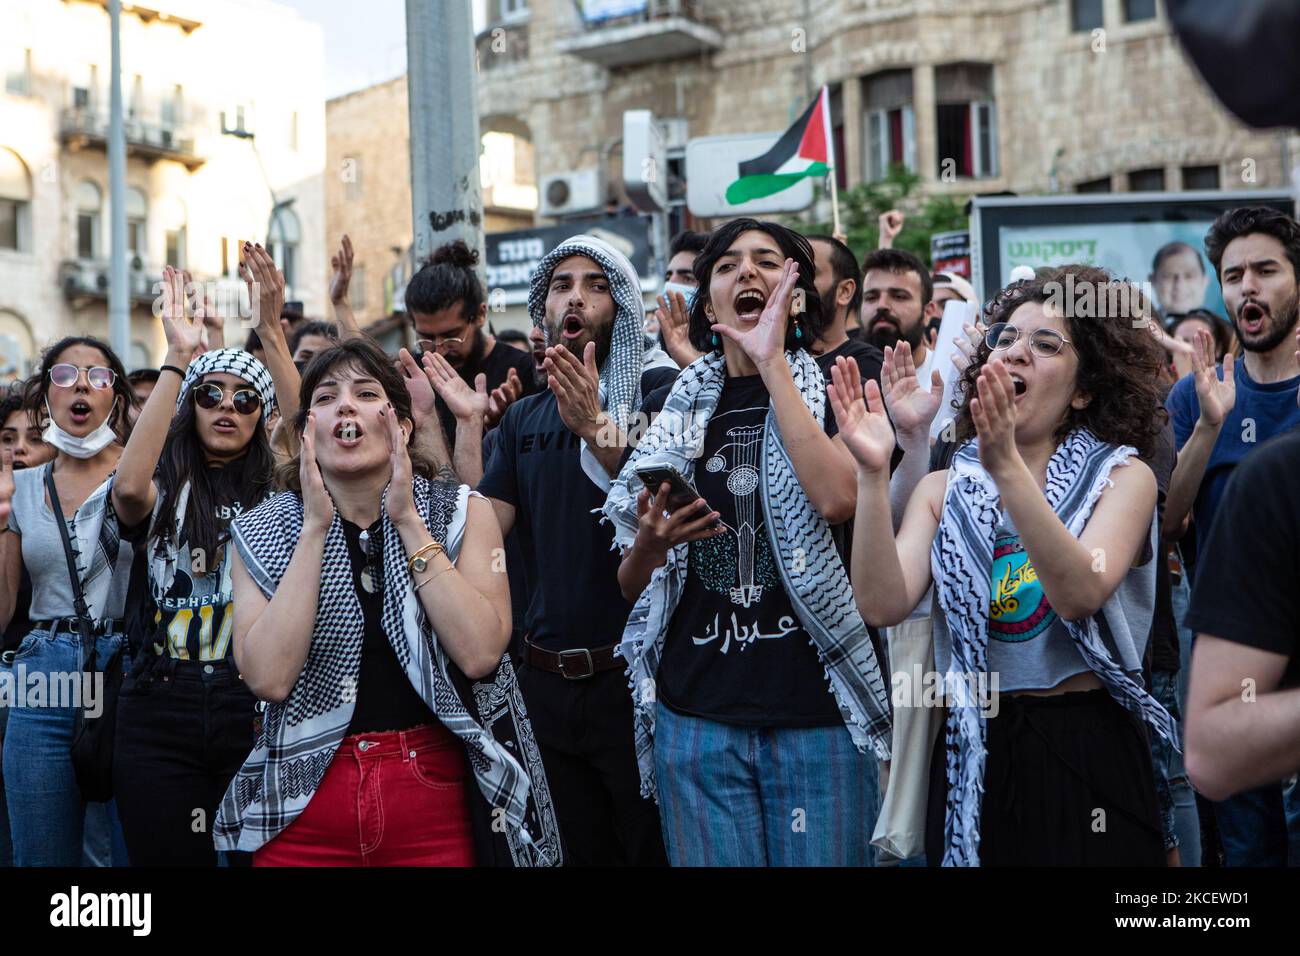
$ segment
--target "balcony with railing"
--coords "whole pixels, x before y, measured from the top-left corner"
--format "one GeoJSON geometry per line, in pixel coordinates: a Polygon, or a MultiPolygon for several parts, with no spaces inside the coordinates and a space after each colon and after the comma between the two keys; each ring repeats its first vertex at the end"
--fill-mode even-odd
{"type": "Polygon", "coordinates": [[[706,4],[700,0],[606,0],[584,8],[582,26],[577,32],[558,38],[556,46],[562,52],[585,59],[606,68],[632,66],[693,56],[722,48],[723,34],[704,15],[706,4]]]}
{"type": "MultiPolygon", "coordinates": [[[[192,128],[184,125],[147,122],[127,117],[123,122],[127,153],[150,162],[167,159],[182,163],[191,170],[198,168],[206,159],[197,152],[192,128]]],[[[83,148],[107,150],[109,123],[108,111],[88,106],[77,105],[64,109],[60,123],[60,138],[65,147],[74,151],[83,148]]]]}
{"type": "MultiPolygon", "coordinates": [[[[107,260],[87,259],[70,259],[62,262],[59,268],[59,282],[66,299],[74,303],[95,300],[107,300],[110,281],[110,264],[107,260]]],[[[128,283],[130,300],[133,307],[150,306],[158,294],[155,289],[162,281],[162,268],[148,266],[138,259],[128,260],[128,283]]]]}

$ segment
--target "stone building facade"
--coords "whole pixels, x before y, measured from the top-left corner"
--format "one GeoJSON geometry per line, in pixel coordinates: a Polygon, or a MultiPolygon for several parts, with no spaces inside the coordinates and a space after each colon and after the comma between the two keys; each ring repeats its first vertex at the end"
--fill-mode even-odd
{"type": "MultiPolygon", "coordinates": [[[[290,283],[289,298],[301,300],[310,315],[326,309],[324,33],[288,8],[265,0],[156,0],[151,4],[124,4],[121,20],[122,86],[127,154],[125,175],[129,281],[131,292],[131,350],[123,359],[129,367],[158,364],[166,347],[152,312],[153,286],[170,260],[226,295],[238,294],[238,248],[244,239],[271,243],[290,283]],[[293,56],[284,55],[285,36],[293,36],[293,56]]],[[[7,0],[0,39],[5,84],[0,89],[0,381],[25,373],[42,346],[65,334],[108,335],[107,306],[110,236],[107,134],[109,97],[110,26],[106,0],[7,0]]],[[[227,323],[227,342],[242,345],[246,332],[236,319],[227,323]]]]}

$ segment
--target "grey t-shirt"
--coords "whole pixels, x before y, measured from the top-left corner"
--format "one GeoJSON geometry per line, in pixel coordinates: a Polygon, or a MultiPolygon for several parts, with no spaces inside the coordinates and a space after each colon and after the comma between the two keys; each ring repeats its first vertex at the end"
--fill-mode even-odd
{"type": "MultiPolygon", "coordinates": [[[[52,510],[45,501],[45,472],[51,465],[14,471],[15,490],[9,527],[21,535],[23,565],[32,579],[32,599],[29,616],[33,620],[55,619],[75,616],[73,594],[60,533],[52,510]]],[[[134,550],[129,542],[122,541],[114,569],[104,616],[115,620],[124,614],[134,550]]],[[[71,527],[76,521],[76,514],[67,518],[71,527]]],[[[110,514],[105,521],[117,520],[110,514]]],[[[83,576],[86,567],[79,566],[83,576]]],[[[75,548],[76,539],[73,533],[72,540],[75,548]]]]}
{"type": "MultiPolygon", "coordinates": [[[[1089,669],[1071,635],[1048,602],[1010,517],[1004,512],[996,532],[990,584],[988,666],[990,673],[998,673],[998,691],[1045,690],[1089,669]]],[[[1101,636],[1115,661],[1130,674],[1140,671],[1155,605],[1155,563],[1148,558],[1143,565],[1130,569],[1115,592],[1097,616],[1101,636]]],[[[951,656],[951,637],[943,609],[935,599],[932,616],[937,671],[946,672],[951,656]]],[[[1151,547],[1155,547],[1153,521],[1151,547]]]]}

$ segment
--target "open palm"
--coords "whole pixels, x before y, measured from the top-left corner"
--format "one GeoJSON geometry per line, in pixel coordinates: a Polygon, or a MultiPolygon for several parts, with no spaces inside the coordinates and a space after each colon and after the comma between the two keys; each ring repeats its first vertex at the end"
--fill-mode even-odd
{"type": "Polygon", "coordinates": [[[902,341],[896,349],[885,348],[881,381],[885,406],[899,432],[910,435],[927,432],[941,405],[943,393],[942,377],[937,369],[932,371],[929,390],[921,388],[910,345],[902,341]]]}
{"type": "Polygon", "coordinates": [[[164,269],[162,284],[163,308],[161,318],[165,337],[170,349],[185,355],[193,354],[201,343],[202,330],[204,325],[204,313],[201,290],[196,296],[192,315],[186,315],[186,294],[193,289],[193,283],[188,273],[168,265],[164,269]]]}
{"type": "Polygon", "coordinates": [[[894,433],[885,409],[878,382],[869,381],[864,390],[856,360],[840,357],[832,369],[832,384],[829,390],[832,409],[835,415],[840,436],[862,470],[877,472],[888,468],[895,445],[894,433]]]}
{"type": "Polygon", "coordinates": [[[1224,356],[1222,381],[1216,374],[1214,349],[1212,336],[1207,332],[1199,330],[1196,334],[1195,350],[1192,356],[1196,393],[1200,408],[1200,416],[1209,425],[1220,426],[1235,404],[1235,393],[1234,358],[1230,353],[1224,356]]]}

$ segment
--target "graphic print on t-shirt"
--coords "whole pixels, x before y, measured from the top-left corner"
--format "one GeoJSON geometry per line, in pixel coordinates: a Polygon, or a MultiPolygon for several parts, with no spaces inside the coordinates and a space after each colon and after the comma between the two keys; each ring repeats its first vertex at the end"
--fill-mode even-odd
{"type": "MultiPolygon", "coordinates": [[[[227,558],[231,545],[228,538],[210,559],[212,563],[184,560],[190,553],[187,541],[182,540],[172,584],[166,595],[158,602],[154,620],[155,630],[154,645],[157,652],[176,659],[215,662],[224,660],[230,648],[233,625],[231,567],[227,558]]],[[[224,522],[242,513],[241,504],[237,503],[218,507],[216,514],[224,522]]]]}
{"type": "Polygon", "coordinates": [[[711,474],[725,475],[725,487],[732,496],[734,504],[735,526],[727,525],[736,554],[734,585],[728,588],[731,602],[747,608],[761,599],[765,587],[776,583],[766,577],[755,580],[756,538],[765,541],[756,522],[761,520],[756,507],[760,477],[759,466],[764,430],[762,424],[733,427],[726,431],[727,441],[705,463],[705,470],[711,474]]]}
{"type": "Polygon", "coordinates": [[[1006,642],[1020,642],[1027,641],[1046,631],[1058,617],[1046,598],[1036,572],[1018,535],[999,534],[995,541],[991,578],[991,595],[989,617],[989,633],[993,639],[1006,642]]]}

